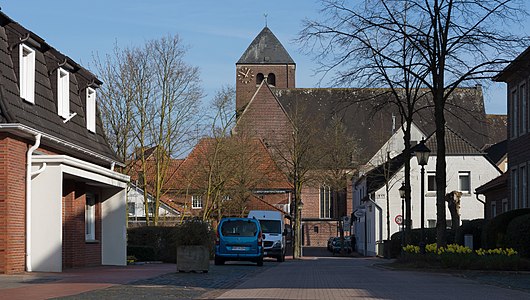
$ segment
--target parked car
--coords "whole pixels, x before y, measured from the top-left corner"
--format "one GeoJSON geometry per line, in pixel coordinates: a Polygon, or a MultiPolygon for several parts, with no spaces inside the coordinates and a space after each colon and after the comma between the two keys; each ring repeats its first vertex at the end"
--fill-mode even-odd
{"type": "Polygon", "coordinates": [[[328,251],[332,251],[333,249],[333,241],[338,240],[336,239],[340,239],[340,237],[330,237],[327,242],[327,249],[328,251]]]}
{"type": "Polygon", "coordinates": [[[222,218],[217,228],[216,237],[215,257],[214,259],[215,265],[222,265],[226,261],[249,261],[256,262],[258,266],[262,266],[264,253],[263,246],[263,236],[260,224],[258,220],[251,218],[222,218]]]}
{"type": "Polygon", "coordinates": [[[347,236],[342,239],[339,237],[336,238],[332,241],[331,250],[333,254],[338,253],[348,253],[348,254],[352,252],[352,250],[351,237],[347,236]]]}

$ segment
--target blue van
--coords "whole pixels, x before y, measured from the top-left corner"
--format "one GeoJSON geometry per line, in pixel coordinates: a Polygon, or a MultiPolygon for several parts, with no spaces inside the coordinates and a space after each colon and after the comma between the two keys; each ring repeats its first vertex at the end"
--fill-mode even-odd
{"type": "Polygon", "coordinates": [[[249,261],[256,262],[258,266],[263,266],[263,254],[262,233],[259,221],[252,218],[223,218],[218,225],[215,252],[215,265],[220,265],[227,261],[249,261]]]}

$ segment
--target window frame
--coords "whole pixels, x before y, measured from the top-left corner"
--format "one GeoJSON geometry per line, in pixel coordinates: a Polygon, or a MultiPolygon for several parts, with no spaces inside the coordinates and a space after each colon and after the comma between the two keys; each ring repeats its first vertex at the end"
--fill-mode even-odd
{"type": "Polygon", "coordinates": [[[497,215],[497,208],[496,201],[492,201],[490,204],[490,210],[491,208],[490,215],[491,218],[495,218],[497,215]]]}
{"type": "Polygon", "coordinates": [[[434,193],[437,191],[436,188],[436,173],[432,171],[427,171],[427,188],[426,192],[429,193],[434,193]],[[435,186],[434,187],[434,189],[431,189],[431,185],[435,186]],[[431,177],[432,179],[432,184],[431,181],[431,177]]]}
{"type": "Polygon", "coordinates": [[[97,94],[96,93],[96,89],[89,87],[87,87],[86,92],[86,123],[87,129],[91,132],[95,133],[96,131],[96,98],[97,94]]]}
{"type": "Polygon", "coordinates": [[[62,68],[57,68],[57,101],[58,115],[65,119],[69,118],[70,114],[70,79],[69,72],[62,68]]]}
{"type": "Polygon", "coordinates": [[[519,184],[521,208],[527,208],[528,206],[528,194],[527,190],[528,186],[528,176],[526,164],[523,164],[519,166],[519,176],[520,184],[519,184]]]}
{"type": "Polygon", "coordinates": [[[524,82],[519,85],[519,94],[518,92],[519,100],[519,127],[518,125],[519,136],[520,136],[526,133],[527,123],[528,122],[526,112],[527,110],[528,100],[526,96],[526,83],[524,82]]]}
{"type": "Polygon", "coordinates": [[[332,209],[333,201],[333,191],[330,186],[326,185],[321,185],[319,189],[319,217],[323,219],[329,219],[333,217],[332,209]]]}
{"type": "Polygon", "coordinates": [[[191,200],[192,206],[191,204],[192,209],[202,209],[203,207],[203,202],[202,195],[193,195],[191,196],[191,200]]]}
{"type": "Polygon", "coordinates": [[[511,194],[512,200],[511,198],[512,205],[512,209],[518,209],[519,207],[519,179],[518,168],[512,168],[511,171],[511,194]]]}
{"type": "Polygon", "coordinates": [[[469,171],[459,171],[458,174],[458,183],[459,191],[463,193],[464,194],[471,194],[471,172],[469,171]],[[467,190],[464,190],[462,186],[462,178],[465,178],[463,177],[467,177],[467,190]]]}
{"type": "Polygon", "coordinates": [[[85,241],[96,241],[96,205],[97,203],[95,194],[87,193],[85,196],[85,241]]]}
{"type": "Polygon", "coordinates": [[[20,44],[19,49],[19,87],[20,97],[27,102],[34,104],[35,102],[35,61],[36,51],[32,48],[24,44],[20,44]]]}

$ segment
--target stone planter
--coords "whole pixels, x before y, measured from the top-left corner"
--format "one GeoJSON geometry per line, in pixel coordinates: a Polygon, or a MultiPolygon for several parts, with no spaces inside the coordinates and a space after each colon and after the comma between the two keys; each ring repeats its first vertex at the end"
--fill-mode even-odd
{"type": "Polygon", "coordinates": [[[191,246],[177,246],[177,271],[182,272],[201,271],[205,273],[209,271],[209,251],[207,246],[200,246],[195,245],[191,246]]]}

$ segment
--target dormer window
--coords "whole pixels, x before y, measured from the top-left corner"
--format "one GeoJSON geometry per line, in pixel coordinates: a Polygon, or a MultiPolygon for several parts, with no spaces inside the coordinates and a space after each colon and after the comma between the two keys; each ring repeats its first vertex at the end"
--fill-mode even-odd
{"type": "Polygon", "coordinates": [[[58,114],[62,117],[66,119],[70,117],[70,112],[69,101],[70,103],[69,94],[69,72],[59,67],[57,74],[57,86],[58,114]]]}
{"type": "Polygon", "coordinates": [[[23,44],[20,44],[19,61],[19,68],[20,97],[26,101],[34,104],[35,86],[35,50],[23,44]]]}
{"type": "Polygon", "coordinates": [[[90,87],[86,89],[86,119],[87,129],[92,132],[96,133],[96,90],[90,87]]]}

